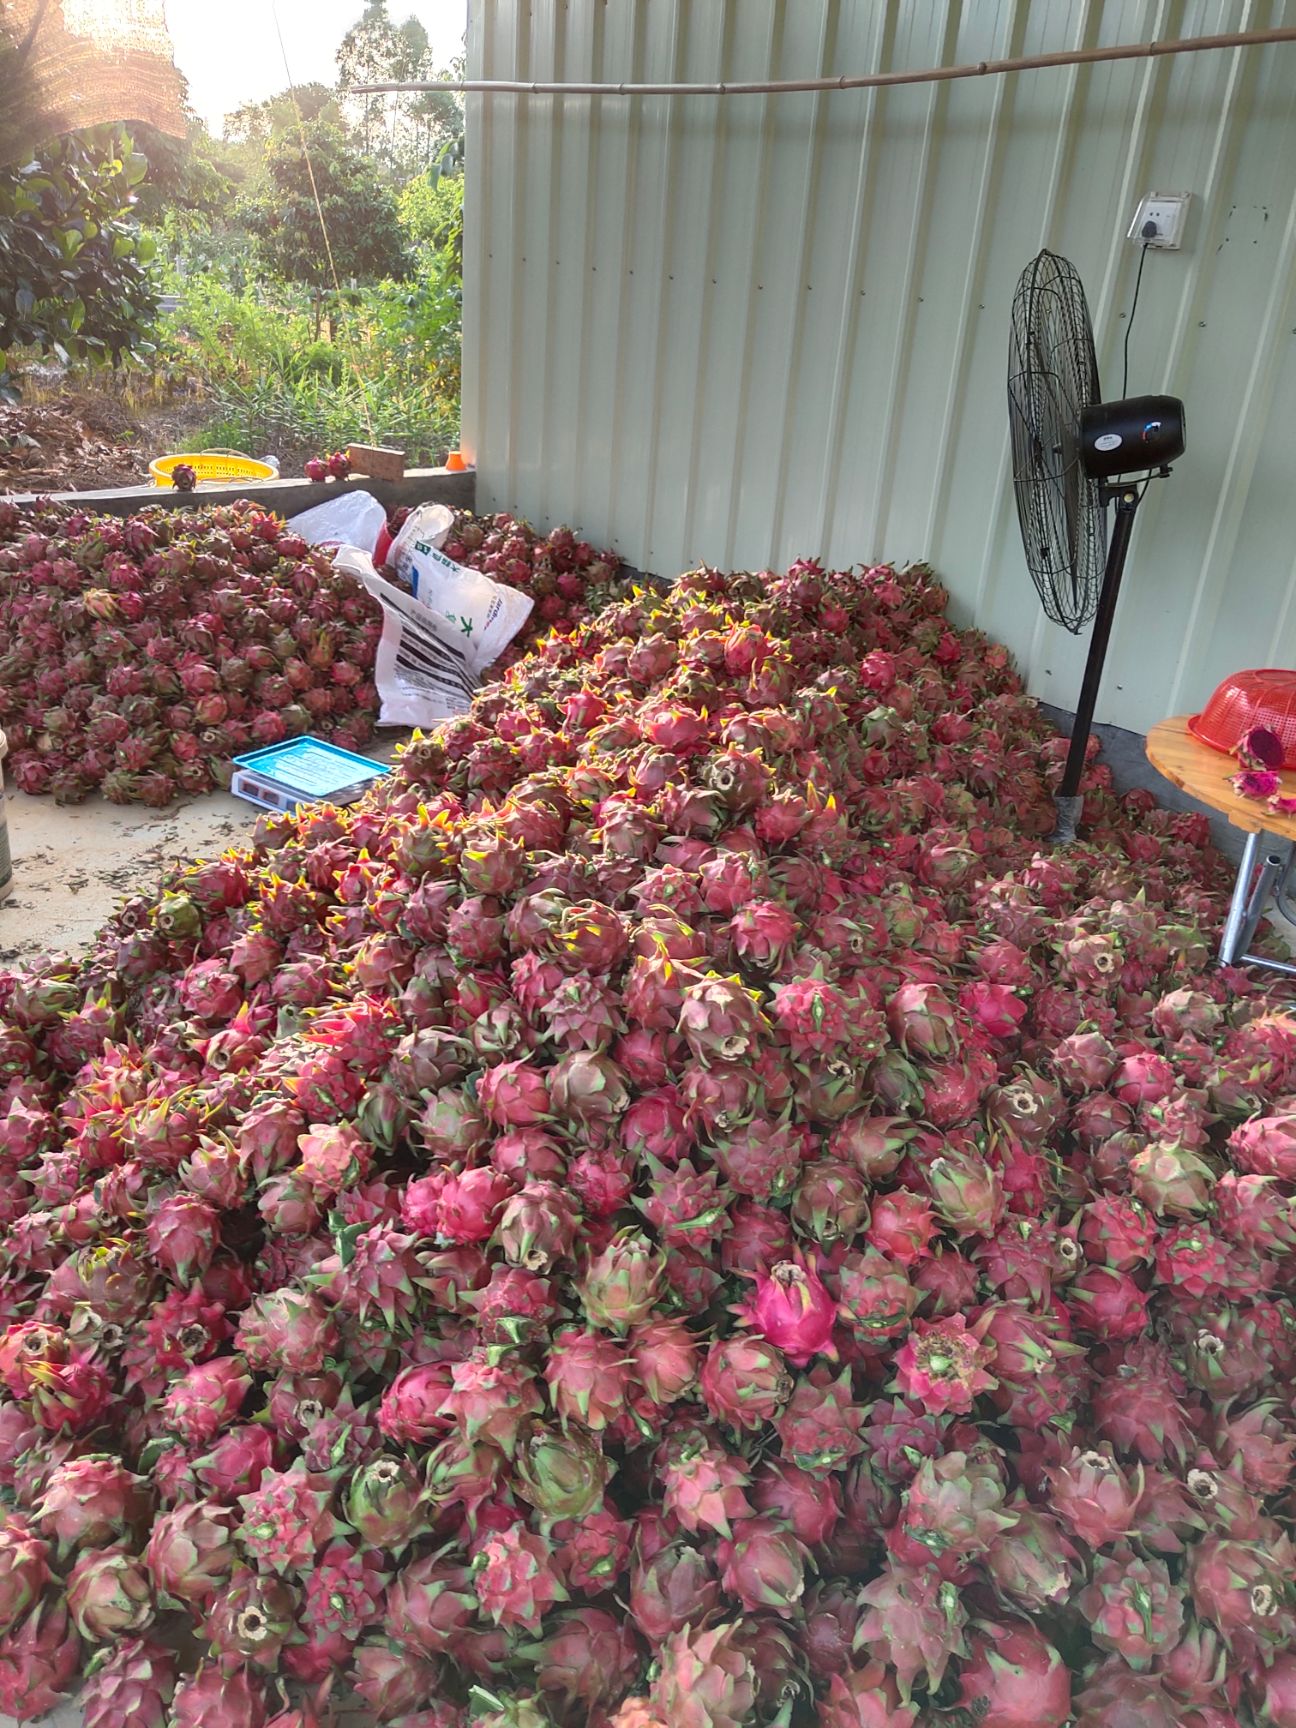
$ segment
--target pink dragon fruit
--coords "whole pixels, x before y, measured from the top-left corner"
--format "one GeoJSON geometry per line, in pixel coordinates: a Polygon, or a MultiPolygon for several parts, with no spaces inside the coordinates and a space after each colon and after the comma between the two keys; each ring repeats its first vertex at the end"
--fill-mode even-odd
{"type": "Polygon", "coordinates": [[[969,1657],[959,1674],[961,1703],[970,1710],[1005,1728],[1060,1728],[1071,1719],[1071,1678],[1059,1652],[1028,1622],[1016,1621],[1005,1624],[993,1624],[973,1633],[969,1639],[969,1657]]]}
{"type": "MultiPolygon", "coordinates": [[[[70,1623],[65,1606],[48,1597],[0,1638],[0,1709],[19,1722],[45,1716],[72,1690],[79,1666],[80,1642],[70,1623]]],[[[148,1719],[161,1726],[162,1713],[148,1719]]],[[[94,1704],[94,1696],[87,1707],[87,1721],[94,1704]]],[[[102,1698],[104,1688],[98,1687],[95,1695],[102,1698]]]]}
{"type": "Polygon", "coordinates": [[[26,1523],[19,1519],[12,1519],[0,1527],[0,1632],[7,1633],[33,1609],[51,1576],[49,1548],[26,1523]]]}
{"type": "Polygon", "coordinates": [[[268,1698],[264,1685],[244,1669],[226,1673],[215,1663],[201,1663],[193,1675],[182,1681],[175,1691],[171,1706],[170,1728],[201,1728],[202,1724],[220,1723],[223,1728],[264,1728],[268,1718],[268,1698]]]}
{"type": "Polygon", "coordinates": [[[757,1273],[755,1293],[738,1311],[761,1335],[783,1352],[792,1366],[804,1366],[815,1354],[835,1355],[832,1338],[837,1308],[823,1283],[812,1270],[799,1261],[791,1260],[777,1263],[768,1274],[757,1273]]]}
{"type": "Polygon", "coordinates": [[[383,1395],[378,1423],[389,1438],[399,1442],[427,1442],[441,1436],[452,1426],[452,1420],[443,1410],[451,1382],[452,1365],[447,1361],[405,1368],[393,1380],[383,1395]]]}
{"type": "Polygon", "coordinates": [[[963,1315],[937,1321],[916,1321],[908,1339],[895,1358],[895,1387],[904,1397],[916,1400],[931,1411],[970,1412],[976,1397],[998,1384],[987,1370],[995,1355],[994,1346],[983,1342],[984,1323],[969,1328],[963,1315]]]}
{"type": "Polygon", "coordinates": [[[476,1593],[483,1609],[497,1625],[538,1631],[543,1614],[555,1603],[567,1600],[567,1593],[557,1573],[550,1545],[544,1538],[515,1526],[488,1537],[481,1549],[476,1577],[476,1593]]]}

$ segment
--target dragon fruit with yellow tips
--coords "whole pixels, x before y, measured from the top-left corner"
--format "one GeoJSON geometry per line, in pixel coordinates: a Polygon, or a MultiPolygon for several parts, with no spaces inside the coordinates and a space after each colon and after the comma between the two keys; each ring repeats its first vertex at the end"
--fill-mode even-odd
{"type": "MultiPolygon", "coordinates": [[[[1210,965],[1230,879],[1201,825],[1088,769],[1085,829],[1065,854],[1044,844],[1064,755],[1001,649],[945,621],[945,594],[924,566],[690,574],[584,617],[595,553],[572,536],[459,517],[453,544],[534,595],[542,635],[353,807],[265,814],[244,847],[174,872],[114,918],[85,957],[0,974],[0,1480],[1,1708],[29,1716],[84,1682],[92,1722],[317,1722],[354,1704],[410,1728],[926,1728],[980,1721],[1255,1728],[1292,1719],[1296,1165],[1290,1147],[1296,1056],[1286,985],[1210,965]]],[[[148,559],[161,595],[213,553],[135,519],[116,532],[0,504],[0,576],[43,585],[66,631],[91,587],[127,732],[86,708],[51,647],[23,724],[111,753],[138,736],[117,786],[160,773],[168,729],[228,746],[265,703],[344,725],[371,700],[321,617],[295,633],[306,592],[222,651],[240,578],[201,563],[204,619],[169,618],[158,655],[130,658],[120,599],[148,559]],[[161,718],[146,713],[149,665],[174,677],[161,718]]],[[[305,563],[248,515],[221,519],[229,566],[305,563]]]]}

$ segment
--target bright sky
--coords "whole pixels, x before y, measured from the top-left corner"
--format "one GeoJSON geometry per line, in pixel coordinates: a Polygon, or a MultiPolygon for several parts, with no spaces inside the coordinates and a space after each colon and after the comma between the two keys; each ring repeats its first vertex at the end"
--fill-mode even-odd
{"type": "MultiPolygon", "coordinates": [[[[188,79],[190,103],[209,128],[219,132],[225,115],[245,102],[262,100],[284,89],[288,81],[273,19],[277,11],[293,83],[332,82],[336,75],[335,54],[344,34],[363,15],[363,0],[189,0],[166,0],[165,10],[177,65],[188,79]]],[[[415,15],[429,32],[435,61],[443,65],[462,49],[468,0],[395,0],[388,10],[398,22],[415,15]]]]}

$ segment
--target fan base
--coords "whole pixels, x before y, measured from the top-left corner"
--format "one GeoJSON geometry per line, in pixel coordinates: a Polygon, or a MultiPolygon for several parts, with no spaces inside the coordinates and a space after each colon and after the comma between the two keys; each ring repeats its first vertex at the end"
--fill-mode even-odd
{"type": "Polygon", "coordinates": [[[1056,818],[1055,828],[1050,836],[1050,844],[1057,846],[1069,845],[1076,841],[1078,826],[1082,815],[1084,799],[1082,795],[1070,796],[1057,795],[1054,799],[1056,818]]]}

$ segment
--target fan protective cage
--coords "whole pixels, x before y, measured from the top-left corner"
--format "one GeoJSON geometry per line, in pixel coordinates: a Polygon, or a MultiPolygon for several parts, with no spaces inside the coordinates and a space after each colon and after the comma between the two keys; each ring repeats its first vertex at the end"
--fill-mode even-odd
{"type": "Polygon", "coordinates": [[[1072,264],[1044,248],[1022,273],[1013,299],[1008,385],[1014,485],[1026,562],[1048,618],[1076,634],[1096,611],[1106,558],[1106,518],[1098,481],[1086,475],[1080,456],[1081,410],[1101,400],[1091,323],[1082,283],[1072,264]]]}

